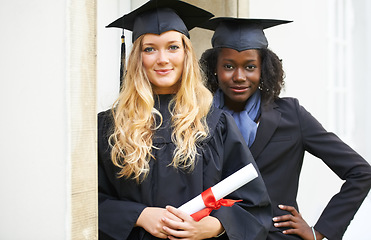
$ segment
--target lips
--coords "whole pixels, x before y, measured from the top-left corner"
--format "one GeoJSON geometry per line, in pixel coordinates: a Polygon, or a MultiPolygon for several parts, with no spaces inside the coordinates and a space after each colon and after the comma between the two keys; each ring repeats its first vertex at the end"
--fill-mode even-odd
{"type": "Polygon", "coordinates": [[[165,75],[171,72],[173,70],[171,69],[159,69],[155,70],[156,73],[160,75],[165,75]]]}
{"type": "Polygon", "coordinates": [[[233,92],[240,93],[247,91],[250,87],[246,86],[235,86],[231,87],[231,89],[233,92]]]}

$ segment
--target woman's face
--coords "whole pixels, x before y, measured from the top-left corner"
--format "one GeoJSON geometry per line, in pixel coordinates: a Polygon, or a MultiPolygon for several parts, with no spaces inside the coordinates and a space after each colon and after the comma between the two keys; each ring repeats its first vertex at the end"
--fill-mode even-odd
{"type": "Polygon", "coordinates": [[[142,44],[142,62],[146,73],[152,85],[154,93],[159,94],[172,94],[176,93],[179,87],[184,65],[185,52],[182,39],[182,34],[176,31],[167,31],[160,35],[152,34],[145,34],[142,44]]]}
{"type": "Polygon", "coordinates": [[[243,111],[246,102],[258,88],[261,74],[261,61],[258,50],[252,49],[239,52],[233,49],[227,48],[222,48],[219,53],[217,63],[217,74],[219,86],[224,93],[225,99],[225,103],[231,110],[238,111],[243,111]]]}

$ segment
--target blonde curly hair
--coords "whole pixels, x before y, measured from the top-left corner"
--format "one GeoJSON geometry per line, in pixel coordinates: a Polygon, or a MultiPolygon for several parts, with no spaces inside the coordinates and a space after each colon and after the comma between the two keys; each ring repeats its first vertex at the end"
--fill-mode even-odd
{"type": "MultiPolygon", "coordinates": [[[[128,61],[127,71],[120,94],[118,98],[113,105],[112,110],[114,121],[114,130],[110,138],[110,144],[112,148],[111,156],[113,164],[119,168],[118,177],[134,178],[138,183],[145,179],[149,171],[149,161],[153,158],[152,151],[154,147],[152,141],[153,133],[162,125],[162,117],[159,111],[154,108],[154,95],[151,84],[142,65],[142,59],[141,55],[143,35],[134,42],[128,61]],[[160,117],[161,121],[156,123],[155,119],[156,115],[160,117]]],[[[171,136],[176,148],[173,154],[173,159],[171,165],[176,168],[181,167],[193,170],[197,153],[197,144],[208,136],[209,130],[206,121],[206,117],[210,109],[212,102],[212,94],[205,86],[205,80],[201,71],[190,40],[182,34],[182,38],[185,54],[184,66],[179,89],[172,100],[169,105],[173,106],[171,110],[173,131],[171,136]]]]}

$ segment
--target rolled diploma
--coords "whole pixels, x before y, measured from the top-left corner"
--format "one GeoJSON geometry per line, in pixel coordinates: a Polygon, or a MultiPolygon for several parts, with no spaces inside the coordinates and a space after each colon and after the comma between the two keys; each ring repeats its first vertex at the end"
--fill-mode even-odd
{"type": "MultiPolygon", "coordinates": [[[[258,173],[251,163],[236,172],[231,175],[212,187],[210,187],[216,200],[217,201],[246,184],[257,177],[258,177],[258,173]]],[[[205,208],[206,207],[203,201],[201,194],[179,207],[178,209],[187,213],[191,215],[205,208]]]]}

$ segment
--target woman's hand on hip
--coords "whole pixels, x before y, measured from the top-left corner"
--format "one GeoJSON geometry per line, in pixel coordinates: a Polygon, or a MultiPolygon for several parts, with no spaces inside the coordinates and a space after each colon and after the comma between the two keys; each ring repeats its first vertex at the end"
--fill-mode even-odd
{"type": "MultiPolygon", "coordinates": [[[[299,236],[305,240],[314,240],[312,229],[302,217],[302,216],[293,206],[279,205],[279,208],[286,211],[290,212],[291,214],[279,216],[277,216],[273,218],[275,228],[276,227],[281,227],[290,228],[288,229],[283,231],[284,234],[295,234],[299,236]]],[[[324,237],[323,235],[315,230],[316,235],[316,239],[319,240],[323,239],[324,237]]]]}

